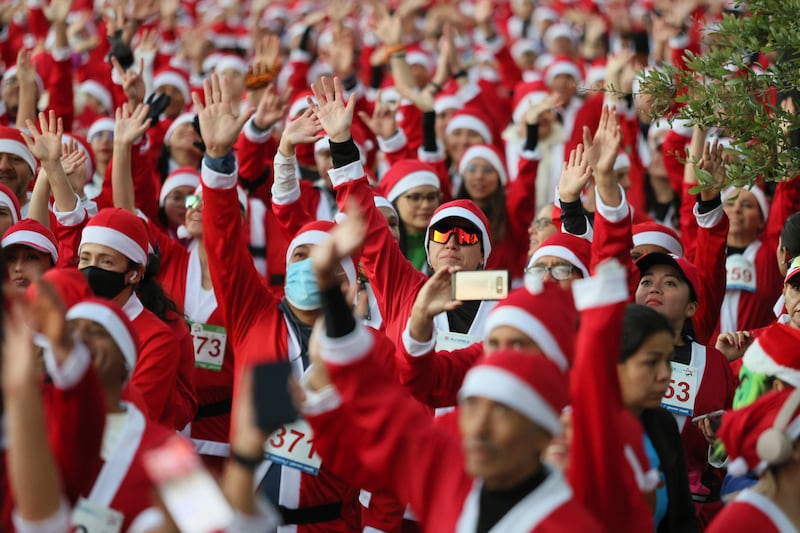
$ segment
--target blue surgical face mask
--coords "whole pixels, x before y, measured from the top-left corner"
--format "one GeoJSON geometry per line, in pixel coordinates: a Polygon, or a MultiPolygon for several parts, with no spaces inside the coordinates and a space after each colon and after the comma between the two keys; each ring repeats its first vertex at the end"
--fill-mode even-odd
{"type": "Polygon", "coordinates": [[[305,311],[309,311],[319,309],[321,305],[320,293],[316,277],[312,269],[311,259],[309,258],[298,262],[287,265],[286,273],[285,292],[286,299],[296,308],[305,311]]]}

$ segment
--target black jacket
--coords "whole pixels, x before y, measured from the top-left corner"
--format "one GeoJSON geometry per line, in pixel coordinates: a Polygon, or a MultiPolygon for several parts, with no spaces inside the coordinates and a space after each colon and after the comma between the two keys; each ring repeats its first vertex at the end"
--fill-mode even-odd
{"type": "Polygon", "coordinates": [[[668,495],[668,506],[667,511],[658,529],[658,533],[667,533],[676,532],[685,533],[698,532],[699,528],[688,483],[688,474],[683,445],[674,417],[667,410],[659,409],[646,409],[642,414],[641,419],[646,433],[652,442],[660,461],[660,469],[663,473],[666,482],[668,495]]]}

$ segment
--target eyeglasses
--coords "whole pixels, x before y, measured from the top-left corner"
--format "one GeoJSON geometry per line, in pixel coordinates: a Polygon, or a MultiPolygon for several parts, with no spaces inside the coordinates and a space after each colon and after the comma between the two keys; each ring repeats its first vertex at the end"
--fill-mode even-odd
{"type": "Polygon", "coordinates": [[[196,209],[202,207],[202,197],[199,195],[195,195],[194,194],[186,196],[185,200],[185,204],[184,204],[187,209],[196,209]]]}
{"type": "Polygon", "coordinates": [[[525,269],[525,272],[543,279],[547,272],[551,273],[552,278],[558,281],[566,280],[570,278],[575,268],[571,265],[565,265],[561,264],[550,267],[539,265],[535,265],[525,269]]]}
{"type": "Polygon", "coordinates": [[[438,204],[440,200],[440,192],[427,193],[429,194],[416,193],[406,194],[401,197],[405,198],[410,204],[419,204],[423,202],[432,203],[438,204]]]}
{"type": "Polygon", "coordinates": [[[553,224],[552,219],[544,217],[542,217],[532,221],[531,225],[537,230],[541,230],[545,229],[553,224]]]}
{"type": "Polygon", "coordinates": [[[480,240],[480,234],[457,226],[445,231],[441,231],[434,229],[432,229],[430,236],[431,241],[441,244],[445,244],[450,240],[451,235],[455,234],[458,245],[463,246],[469,246],[478,244],[480,240]]]}
{"type": "Polygon", "coordinates": [[[490,165],[468,164],[465,169],[465,172],[475,173],[479,172],[487,174],[492,172],[496,172],[495,168],[490,165]]]}

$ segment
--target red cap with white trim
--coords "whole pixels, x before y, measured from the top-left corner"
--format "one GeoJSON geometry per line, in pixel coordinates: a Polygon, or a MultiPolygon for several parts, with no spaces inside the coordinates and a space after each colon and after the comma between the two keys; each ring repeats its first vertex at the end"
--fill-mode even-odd
{"type": "Polygon", "coordinates": [[[425,239],[425,245],[426,255],[429,259],[428,243],[430,238],[430,231],[436,224],[448,218],[459,218],[465,220],[475,226],[481,233],[481,239],[484,262],[485,265],[488,261],[492,250],[491,238],[489,229],[490,225],[484,213],[477,204],[470,200],[455,200],[441,205],[435,210],[426,230],[425,239]]]}
{"type": "Polygon", "coordinates": [[[380,190],[387,199],[392,202],[409,190],[421,186],[432,186],[440,191],[440,181],[433,167],[418,160],[410,159],[398,161],[392,165],[380,181],[380,190]]]}
{"type": "Polygon", "coordinates": [[[43,253],[49,254],[54,266],[58,260],[57,241],[52,231],[36,220],[28,218],[20,221],[11,226],[2,238],[2,249],[17,245],[27,246],[43,253]]]}
{"type": "Polygon", "coordinates": [[[108,301],[97,298],[89,298],[75,305],[68,310],[66,316],[67,320],[84,319],[98,323],[105,328],[119,348],[125,360],[130,375],[135,367],[138,356],[139,346],[139,337],[134,327],[122,309],[108,301]]]}
{"type": "Polygon", "coordinates": [[[642,222],[644,223],[635,224],[632,229],[634,247],[646,245],[653,245],[661,247],[667,252],[680,257],[683,255],[683,249],[680,238],[674,230],[656,222],[642,222]]]}
{"type": "Polygon", "coordinates": [[[84,228],[79,246],[79,252],[83,245],[89,243],[104,245],[120,253],[132,261],[141,265],[147,265],[148,231],[144,221],[134,214],[121,208],[105,208],[92,218],[84,228]]]}
{"type": "Polygon", "coordinates": [[[586,239],[567,233],[561,232],[548,237],[537,249],[528,264],[528,267],[532,266],[541,258],[547,256],[557,257],[568,262],[580,270],[584,278],[590,277],[589,266],[591,259],[591,243],[586,239]]]}

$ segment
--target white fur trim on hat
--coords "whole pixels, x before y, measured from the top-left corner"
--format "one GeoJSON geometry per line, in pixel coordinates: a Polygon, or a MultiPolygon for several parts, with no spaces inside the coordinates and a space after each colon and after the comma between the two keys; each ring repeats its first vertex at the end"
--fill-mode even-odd
{"type": "Polygon", "coordinates": [[[174,119],[168,128],[165,134],[164,139],[164,144],[167,144],[178,127],[184,124],[193,123],[195,115],[192,113],[183,113],[174,119]]]}
{"type": "Polygon", "coordinates": [[[200,179],[198,175],[187,172],[181,172],[181,173],[170,175],[164,182],[161,189],[159,197],[159,205],[163,207],[169,193],[179,187],[189,186],[196,189],[200,183],[200,179]]]}
{"type": "Polygon", "coordinates": [[[485,146],[478,145],[468,148],[462,157],[459,166],[459,172],[463,177],[470,162],[476,158],[483,158],[495,169],[499,176],[500,182],[505,186],[508,181],[507,172],[503,163],[496,153],[491,149],[485,146]]]}
{"type": "Polygon", "coordinates": [[[410,189],[421,186],[432,186],[439,190],[440,184],[438,176],[432,172],[424,170],[420,170],[408,174],[399,180],[386,194],[386,200],[393,201],[410,189]]]}
{"type": "Polygon", "coordinates": [[[762,347],[758,338],[754,343],[746,350],[742,361],[744,366],[753,373],[761,374],[775,377],[796,388],[800,387],[800,371],[796,369],[784,366],[777,363],[762,347]]]}
{"type": "Polygon", "coordinates": [[[550,26],[545,32],[543,37],[543,41],[546,47],[550,48],[554,41],[559,38],[566,38],[575,44],[577,41],[577,37],[574,31],[570,27],[565,24],[556,23],[550,26]]]}
{"type": "Polygon", "coordinates": [[[539,46],[534,40],[530,39],[523,38],[516,41],[511,47],[510,52],[513,58],[518,58],[524,54],[528,52],[532,52],[538,54],[540,50],[539,46]]]}
{"type": "Polygon", "coordinates": [[[0,206],[4,206],[8,208],[11,214],[12,219],[13,223],[17,223],[19,221],[18,214],[18,208],[15,204],[13,200],[4,192],[0,191],[0,206]]]}
{"type": "Polygon", "coordinates": [[[617,156],[614,163],[613,167],[613,171],[621,170],[622,169],[631,167],[630,157],[624,152],[620,152],[617,156]]]}
{"type": "Polygon", "coordinates": [[[534,106],[540,103],[547,97],[549,93],[542,91],[533,91],[524,96],[513,110],[512,117],[513,122],[517,124],[521,123],[527,110],[529,105],[534,106]]]}
{"type": "MultiPolygon", "coordinates": [[[[766,221],[769,214],[769,204],[763,191],[759,187],[755,185],[749,188],[742,188],[741,189],[751,193],[755,196],[761,210],[763,220],[766,221]]],[[[723,203],[732,196],[738,194],[737,192],[740,188],[732,187],[728,187],[722,191],[721,195],[723,203]]]]}
{"type": "Polygon", "coordinates": [[[426,54],[417,50],[412,52],[406,52],[406,62],[410,65],[419,65],[424,67],[429,72],[433,70],[433,63],[430,57],[426,54]]]}
{"type": "Polygon", "coordinates": [[[665,249],[670,253],[680,257],[683,255],[683,249],[680,242],[666,232],[652,231],[647,231],[645,232],[637,233],[633,234],[633,243],[634,247],[649,244],[659,246],[665,249]]]}
{"type": "MultiPolygon", "coordinates": [[[[2,77],[2,81],[5,82],[16,75],[18,69],[16,64],[5,71],[2,77]]],[[[44,84],[42,79],[38,72],[34,70],[34,77],[35,83],[40,94],[44,92],[44,84]]]]}
{"type": "Polygon", "coordinates": [[[433,109],[436,114],[440,114],[448,110],[453,109],[460,110],[463,106],[460,100],[457,96],[453,95],[445,95],[436,97],[434,101],[433,109]]]}
{"type": "Polygon", "coordinates": [[[569,75],[573,77],[579,85],[582,83],[582,74],[578,66],[570,61],[563,60],[555,63],[545,71],[545,82],[547,86],[550,86],[556,76],[563,74],[569,75]]]}
{"type": "Polygon", "coordinates": [[[108,89],[101,84],[93,80],[87,80],[79,85],[79,90],[93,97],[100,102],[106,111],[110,112],[113,108],[113,103],[111,94],[108,89]]]}
{"type": "Polygon", "coordinates": [[[16,155],[24,160],[31,170],[31,172],[35,174],[37,165],[36,159],[24,143],[8,138],[0,138],[0,153],[6,153],[16,155]]]}
{"type": "Polygon", "coordinates": [[[531,258],[528,266],[532,265],[540,258],[546,256],[551,256],[560,258],[569,262],[576,267],[582,272],[584,278],[590,277],[590,275],[587,267],[577,256],[573,251],[563,246],[553,245],[549,245],[547,246],[539,247],[531,258]]]}
{"type": "MultiPolygon", "coordinates": [[[[303,112],[310,107],[306,99],[307,98],[299,98],[290,106],[289,111],[287,116],[291,119],[295,117],[303,112]]],[[[316,98],[312,97],[312,101],[317,102],[316,98]]]]}
{"type": "Polygon", "coordinates": [[[35,249],[40,252],[49,254],[54,264],[58,262],[58,252],[56,247],[50,240],[40,233],[33,231],[23,230],[7,233],[2,239],[2,248],[7,248],[16,244],[28,246],[35,249]]]}
{"type": "Polygon", "coordinates": [[[315,154],[322,151],[326,151],[326,150],[330,151],[331,147],[330,146],[330,137],[326,135],[318,140],[314,144],[314,152],[315,154]]]}
{"type": "Polygon", "coordinates": [[[155,90],[164,85],[170,85],[176,87],[183,97],[186,103],[190,103],[190,88],[185,78],[178,73],[173,71],[164,71],[155,76],[153,80],[153,86],[155,90]]]}
{"type": "Polygon", "coordinates": [[[79,247],[79,251],[84,244],[91,243],[107,246],[115,250],[136,263],[143,265],[147,265],[147,252],[138,244],[132,239],[120,231],[108,227],[87,225],[83,230],[79,247]]]}
{"type": "Polygon", "coordinates": [[[119,348],[131,373],[135,367],[138,356],[135,343],[129,330],[116,314],[110,309],[94,302],[82,302],[75,305],[68,310],[66,316],[67,320],[80,319],[86,319],[98,323],[106,329],[119,348]]]}
{"type": "Polygon", "coordinates": [[[569,365],[568,360],[555,338],[545,325],[524,309],[508,305],[496,307],[488,316],[484,325],[484,339],[494,329],[501,326],[513,327],[524,334],[537,344],[544,354],[556,364],[562,372],[566,371],[569,365]]]}
{"type": "Polygon", "coordinates": [[[91,143],[92,138],[99,133],[108,131],[113,133],[115,129],[115,120],[107,117],[103,117],[93,122],[88,131],[87,136],[87,140],[91,143]]]}
{"type": "Polygon", "coordinates": [[[248,69],[247,63],[240,57],[232,55],[225,55],[219,59],[214,67],[214,69],[217,74],[221,74],[227,70],[232,69],[240,74],[244,75],[247,73],[248,69]]]}
{"type": "Polygon", "coordinates": [[[468,397],[477,396],[487,398],[512,408],[553,435],[559,435],[562,430],[559,415],[545,399],[527,383],[507,370],[489,365],[476,365],[467,373],[458,395],[460,401],[468,397]]]}
{"type": "MultiPolygon", "coordinates": [[[[287,248],[286,259],[286,264],[288,265],[292,254],[295,248],[302,245],[317,245],[322,243],[331,237],[329,233],[319,230],[310,230],[296,235],[287,248]]],[[[348,257],[341,260],[340,263],[351,285],[356,282],[356,274],[355,265],[352,259],[348,257]]]]}
{"type": "Polygon", "coordinates": [[[474,225],[481,231],[484,257],[484,262],[490,257],[492,247],[489,234],[489,230],[484,224],[482,220],[472,212],[460,206],[454,206],[443,209],[434,215],[431,219],[426,230],[425,242],[426,256],[428,253],[428,242],[430,238],[430,229],[440,221],[452,217],[465,219],[474,225]]]}
{"type": "Polygon", "coordinates": [[[384,207],[382,208],[387,208],[391,209],[393,213],[397,216],[399,216],[393,204],[387,199],[385,197],[376,195],[374,198],[374,205],[379,208],[384,207]]]}
{"type": "Polygon", "coordinates": [[[446,136],[454,131],[454,130],[462,128],[475,131],[481,136],[485,143],[489,144],[493,142],[493,137],[489,128],[488,125],[478,118],[471,115],[459,115],[451,118],[448,122],[445,131],[446,136]]]}

